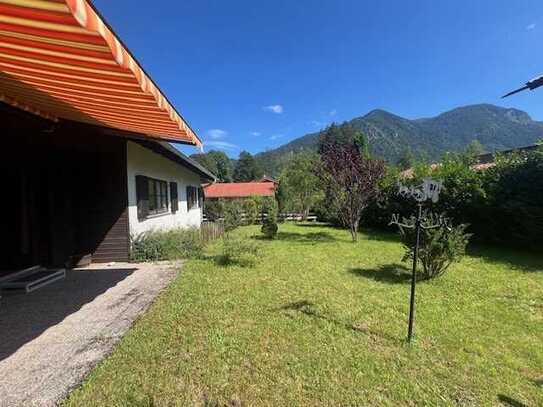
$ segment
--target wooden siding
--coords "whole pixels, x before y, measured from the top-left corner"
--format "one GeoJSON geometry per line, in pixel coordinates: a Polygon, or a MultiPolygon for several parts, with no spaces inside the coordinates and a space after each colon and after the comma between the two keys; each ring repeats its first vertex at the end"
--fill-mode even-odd
{"type": "Polygon", "coordinates": [[[96,128],[72,123],[55,124],[12,109],[0,104],[0,129],[5,136],[0,157],[0,169],[7,177],[6,190],[16,192],[0,202],[0,211],[10,214],[3,234],[11,238],[5,246],[9,254],[0,260],[0,269],[20,268],[36,264],[60,266],[79,256],[92,254],[94,262],[128,261],[129,257],[129,238],[126,160],[126,139],[101,134],[96,128]]]}

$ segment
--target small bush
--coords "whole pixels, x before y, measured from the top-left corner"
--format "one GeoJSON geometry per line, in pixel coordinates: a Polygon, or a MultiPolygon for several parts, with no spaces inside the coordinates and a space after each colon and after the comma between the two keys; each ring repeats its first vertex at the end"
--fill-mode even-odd
{"type": "MultiPolygon", "coordinates": [[[[420,239],[418,258],[423,270],[417,273],[418,280],[429,280],[440,276],[445,273],[451,264],[459,261],[464,254],[467,245],[472,235],[465,233],[468,225],[464,224],[453,226],[449,219],[444,219],[444,226],[433,229],[422,229],[420,239]]],[[[412,260],[414,255],[414,247],[416,238],[415,229],[400,228],[400,233],[406,250],[403,261],[412,260]]],[[[437,224],[441,217],[428,211],[424,216],[429,224],[437,224]]],[[[407,219],[404,219],[402,223],[414,226],[416,221],[415,216],[407,219]]]]}
{"type": "Polygon", "coordinates": [[[169,231],[155,231],[142,233],[132,239],[131,256],[133,261],[139,262],[169,260],[199,257],[203,251],[204,244],[200,236],[200,231],[195,228],[193,229],[181,229],[169,231]]]}
{"type": "Polygon", "coordinates": [[[208,221],[216,222],[224,216],[224,202],[219,199],[214,199],[212,200],[206,200],[204,207],[204,211],[208,221]]]}
{"type": "Polygon", "coordinates": [[[277,221],[278,215],[277,204],[275,200],[268,200],[265,204],[265,211],[267,215],[263,221],[263,224],[261,228],[261,232],[263,233],[266,238],[273,239],[277,235],[278,229],[277,221]]]}
{"type": "Polygon", "coordinates": [[[223,205],[224,211],[224,228],[227,233],[234,230],[243,224],[243,208],[241,202],[237,200],[231,200],[229,201],[225,201],[223,205]]]}
{"type": "Polygon", "coordinates": [[[228,236],[224,236],[222,246],[221,253],[217,259],[217,262],[221,265],[237,265],[243,267],[252,267],[257,263],[261,254],[260,246],[256,242],[238,237],[228,236]]]}
{"type": "Polygon", "coordinates": [[[245,225],[251,225],[257,223],[258,218],[259,214],[259,204],[255,198],[251,197],[243,200],[243,210],[245,214],[245,225]]]}

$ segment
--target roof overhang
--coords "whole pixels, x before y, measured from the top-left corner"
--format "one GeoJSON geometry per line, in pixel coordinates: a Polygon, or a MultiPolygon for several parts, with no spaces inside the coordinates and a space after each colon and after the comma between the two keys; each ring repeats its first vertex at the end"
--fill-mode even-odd
{"type": "Polygon", "coordinates": [[[154,139],[201,146],[201,142],[194,132],[140,65],[88,0],[0,0],[0,101],[54,121],[69,120],[140,134],[154,139]]]}

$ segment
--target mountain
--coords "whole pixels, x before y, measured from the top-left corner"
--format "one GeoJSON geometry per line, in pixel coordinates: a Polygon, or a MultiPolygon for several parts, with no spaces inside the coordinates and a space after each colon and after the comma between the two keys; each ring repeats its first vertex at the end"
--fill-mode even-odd
{"type": "MultiPolygon", "coordinates": [[[[462,151],[472,140],[478,140],[487,152],[491,152],[530,145],[543,138],[543,122],[534,121],[527,113],[517,109],[500,107],[488,104],[479,104],[456,108],[434,117],[411,120],[393,114],[383,110],[373,110],[364,116],[355,118],[348,122],[354,127],[362,131],[368,138],[372,154],[384,158],[390,162],[396,162],[408,147],[417,156],[422,156],[432,160],[437,160],[447,151],[462,151]]],[[[267,174],[277,175],[285,164],[294,153],[304,150],[316,150],[320,133],[312,133],[296,139],[278,148],[257,154],[255,157],[267,174]]]]}

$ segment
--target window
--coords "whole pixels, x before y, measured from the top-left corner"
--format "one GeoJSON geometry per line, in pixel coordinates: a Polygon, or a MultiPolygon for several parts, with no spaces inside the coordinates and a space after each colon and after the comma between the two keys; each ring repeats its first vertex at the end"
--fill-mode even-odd
{"type": "Polygon", "coordinates": [[[144,219],[151,215],[154,215],[168,212],[168,183],[165,181],[155,179],[142,176],[136,176],[136,189],[138,213],[138,219],[144,219]]]}
{"type": "Polygon", "coordinates": [[[170,182],[170,193],[171,209],[172,213],[176,213],[178,210],[178,187],[177,182],[170,182]]]}
{"type": "Polygon", "coordinates": [[[190,210],[198,207],[198,190],[197,188],[192,186],[188,186],[187,189],[187,209],[190,210]]]}

